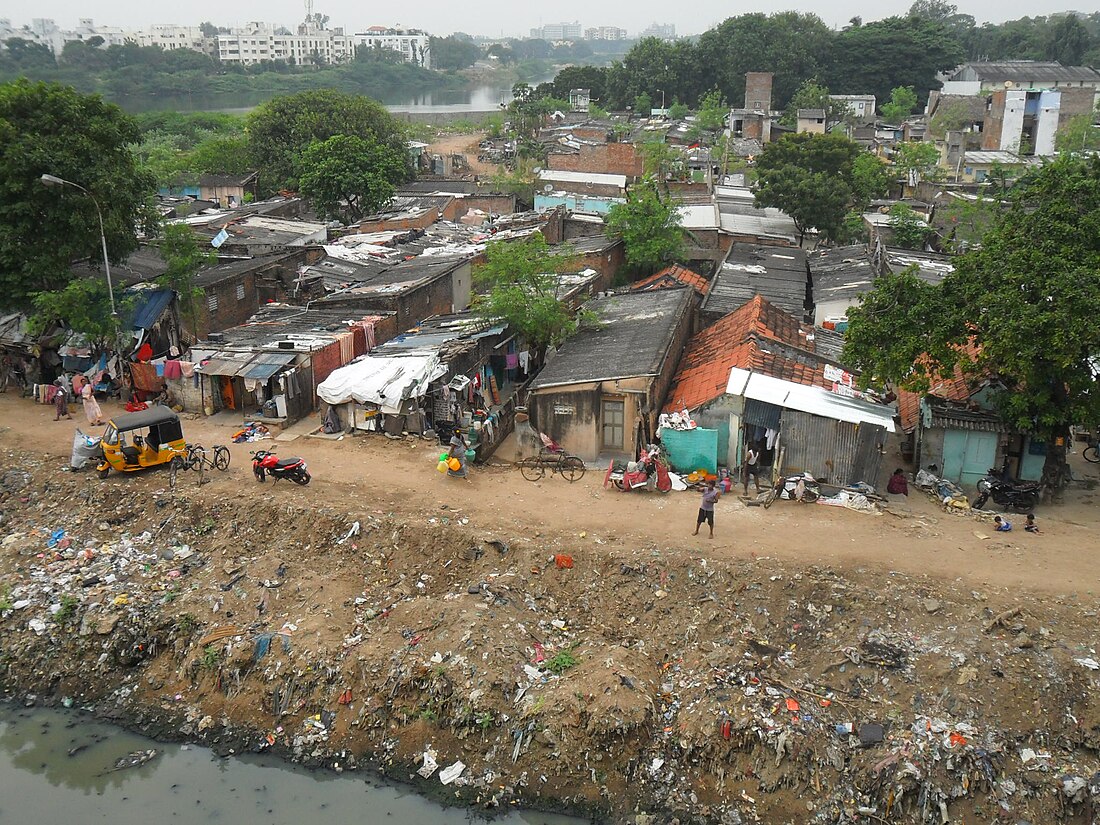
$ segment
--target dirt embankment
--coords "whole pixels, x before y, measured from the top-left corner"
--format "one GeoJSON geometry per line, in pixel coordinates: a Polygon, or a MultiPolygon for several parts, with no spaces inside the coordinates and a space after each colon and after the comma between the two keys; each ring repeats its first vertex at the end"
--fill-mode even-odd
{"type": "Polygon", "coordinates": [[[460,511],[411,504],[398,516],[372,502],[351,509],[258,485],[235,494],[186,484],[171,492],[165,475],[149,474],[115,485],[59,470],[57,459],[9,451],[0,484],[0,689],[48,701],[70,699],[132,722],[141,719],[159,735],[202,738],[226,750],[272,748],[296,759],[342,769],[373,764],[404,780],[424,769],[423,785],[489,807],[512,802],[599,812],[610,821],[789,822],[1090,822],[1100,798],[1095,599],[1034,597],[1016,589],[954,585],[930,577],[787,563],[767,558],[707,558],[693,551],[547,530],[485,532],[460,511]],[[444,789],[439,777],[459,760],[465,767],[444,789]]]}

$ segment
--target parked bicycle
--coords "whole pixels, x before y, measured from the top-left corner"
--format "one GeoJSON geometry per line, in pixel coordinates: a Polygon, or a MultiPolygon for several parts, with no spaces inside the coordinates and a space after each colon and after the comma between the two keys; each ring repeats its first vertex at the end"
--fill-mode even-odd
{"type": "Polygon", "coordinates": [[[200,486],[203,482],[202,475],[204,470],[208,468],[216,469],[223,472],[228,469],[231,459],[231,454],[227,447],[217,444],[212,451],[212,457],[208,458],[204,447],[200,444],[187,444],[185,451],[177,450],[170,463],[170,485],[174,490],[177,473],[181,470],[195,470],[200,472],[200,486]]]}
{"type": "Polygon", "coordinates": [[[542,480],[548,468],[552,474],[560,474],[571,483],[583,477],[586,468],[582,459],[566,452],[562,449],[555,450],[547,448],[542,448],[538,455],[526,458],[518,462],[521,473],[526,480],[533,482],[542,480]]]}
{"type": "Polygon", "coordinates": [[[1085,460],[1091,463],[1100,463],[1100,439],[1091,439],[1087,447],[1083,450],[1082,455],[1085,460]]]}

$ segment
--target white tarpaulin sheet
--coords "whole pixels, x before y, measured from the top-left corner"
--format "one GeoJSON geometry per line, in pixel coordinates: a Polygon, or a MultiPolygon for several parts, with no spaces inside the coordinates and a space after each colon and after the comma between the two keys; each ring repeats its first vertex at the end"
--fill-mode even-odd
{"type": "Polygon", "coordinates": [[[330,404],[343,404],[353,402],[376,405],[385,413],[395,414],[401,412],[402,399],[418,398],[424,395],[430,383],[446,373],[446,368],[441,365],[438,354],[382,356],[368,355],[334,371],[317,388],[318,397],[330,404]]]}

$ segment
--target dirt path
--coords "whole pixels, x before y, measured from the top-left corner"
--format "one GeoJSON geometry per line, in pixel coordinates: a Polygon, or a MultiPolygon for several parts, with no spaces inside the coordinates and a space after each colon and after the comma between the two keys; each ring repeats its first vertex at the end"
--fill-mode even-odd
{"type": "MultiPolygon", "coordinates": [[[[696,493],[626,494],[602,487],[603,471],[592,467],[581,481],[571,485],[556,475],[531,484],[507,464],[473,468],[469,483],[447,478],[434,471],[439,447],[423,440],[391,441],[379,436],[347,437],[340,442],[305,438],[274,446],[281,455],[301,455],[310,463],[314,482],[303,490],[286,483],[270,489],[281,499],[301,504],[313,501],[344,508],[399,514],[417,521],[426,509],[459,513],[478,529],[520,535],[559,534],[570,539],[579,551],[598,552],[601,546],[660,548],[661,553],[726,559],[771,557],[786,563],[827,565],[850,571],[869,570],[885,576],[894,571],[957,582],[959,588],[994,587],[1087,597],[1100,590],[1097,493],[1082,485],[1070,491],[1068,505],[1040,509],[1041,536],[1030,535],[1019,529],[1007,535],[995,534],[989,521],[947,514],[917,490],[907,499],[892,503],[884,515],[873,516],[831,507],[778,502],[769,510],[744,505],[735,495],[724,496],[718,507],[715,540],[690,536],[698,504],[696,493]]],[[[0,396],[1,445],[68,455],[75,422],[52,422],[52,409],[9,395],[0,396]]],[[[229,445],[234,458],[231,470],[203,488],[205,496],[247,496],[258,488],[249,470],[248,451],[272,444],[228,444],[235,425],[227,416],[183,422],[188,441],[229,445]]],[[[104,483],[116,486],[163,484],[162,480],[113,475],[104,483]]],[[[1100,466],[1078,460],[1074,467],[1077,477],[1095,483],[1100,477],[1100,466]]]]}
{"type": "Polygon", "coordinates": [[[496,164],[479,161],[479,143],[484,137],[484,133],[476,133],[472,134],[452,134],[442,135],[432,142],[427,151],[434,154],[446,155],[455,154],[464,154],[472,173],[480,175],[490,175],[496,172],[498,168],[496,164]]]}

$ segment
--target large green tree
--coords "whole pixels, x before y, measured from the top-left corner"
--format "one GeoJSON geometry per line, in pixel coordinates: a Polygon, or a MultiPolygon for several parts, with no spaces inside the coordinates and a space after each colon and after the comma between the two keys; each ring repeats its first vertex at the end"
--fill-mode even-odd
{"type": "Polygon", "coordinates": [[[844,362],[861,370],[867,381],[888,381],[915,391],[925,391],[936,376],[949,376],[956,370],[992,381],[1001,389],[992,396],[1000,415],[1010,426],[1048,444],[1043,480],[1050,490],[1057,490],[1063,474],[1070,425],[1100,423],[1100,394],[1096,366],[1100,343],[1100,243],[1100,158],[1064,156],[1024,176],[1008,194],[1008,205],[995,216],[980,245],[955,258],[955,270],[938,285],[927,285],[909,272],[880,279],[875,288],[851,314],[844,362]]]}
{"type": "Polygon", "coordinates": [[[880,101],[889,100],[893,88],[912,87],[922,101],[927,99],[929,90],[941,88],[936,76],[940,72],[955,68],[964,59],[963,49],[943,22],[925,17],[891,17],[883,20],[845,29],[837,34],[831,54],[826,78],[829,88],[838,93],[872,93],[880,101]]]}
{"type": "MultiPolygon", "coordinates": [[[[855,164],[863,150],[847,137],[834,133],[824,135],[802,133],[785,135],[780,140],[768,145],[757,161],[758,181],[756,191],[756,205],[781,209],[791,217],[799,231],[801,243],[809,229],[816,228],[826,242],[836,242],[843,237],[846,215],[868,196],[868,192],[858,188],[854,174],[855,164]]],[[[860,187],[874,185],[868,181],[860,180],[860,187]]]]}
{"type": "Polygon", "coordinates": [[[679,259],[684,249],[684,233],[681,227],[680,214],[674,201],[662,196],[656,180],[647,176],[628,192],[626,203],[613,205],[606,217],[606,229],[608,236],[624,240],[626,263],[633,274],[645,276],[679,259]]]}
{"type": "Polygon", "coordinates": [[[393,180],[400,180],[406,168],[407,154],[404,149],[398,149],[370,138],[346,135],[336,135],[323,141],[317,141],[306,149],[299,164],[301,194],[328,217],[351,222],[376,211],[393,197],[393,180]]]}
{"type": "Polygon", "coordinates": [[[516,241],[495,241],[488,244],[485,254],[487,260],[474,271],[475,282],[482,291],[475,300],[474,309],[486,318],[506,320],[514,331],[520,334],[543,354],[549,346],[557,346],[577,329],[577,319],[573,310],[558,298],[559,283],[556,273],[570,270],[574,264],[570,259],[554,256],[541,233],[535,233],[529,237],[516,241]]]}
{"type": "Polygon", "coordinates": [[[70,263],[80,258],[102,261],[99,223],[93,196],[101,208],[109,258],[119,263],[138,247],[137,231],[153,231],[157,218],[150,204],[155,182],[137,167],[130,147],[138,138],[137,126],[122,110],[94,95],[83,95],[68,87],[22,80],[0,86],[0,302],[8,307],[26,305],[34,293],[61,288],[71,279],[70,263]],[[46,173],[85,187],[92,197],[70,186],[46,187],[40,182],[46,173]]]}
{"type": "MultiPolygon", "coordinates": [[[[338,134],[373,140],[392,149],[404,151],[406,142],[404,130],[382,105],[366,97],[324,89],[275,98],[260,106],[250,115],[247,128],[253,161],[261,173],[261,189],[272,191],[284,188],[296,191],[299,187],[303,154],[314,142],[323,141],[338,134]]],[[[404,168],[390,179],[391,183],[400,183],[410,179],[412,172],[411,160],[407,154],[404,168]]]]}

